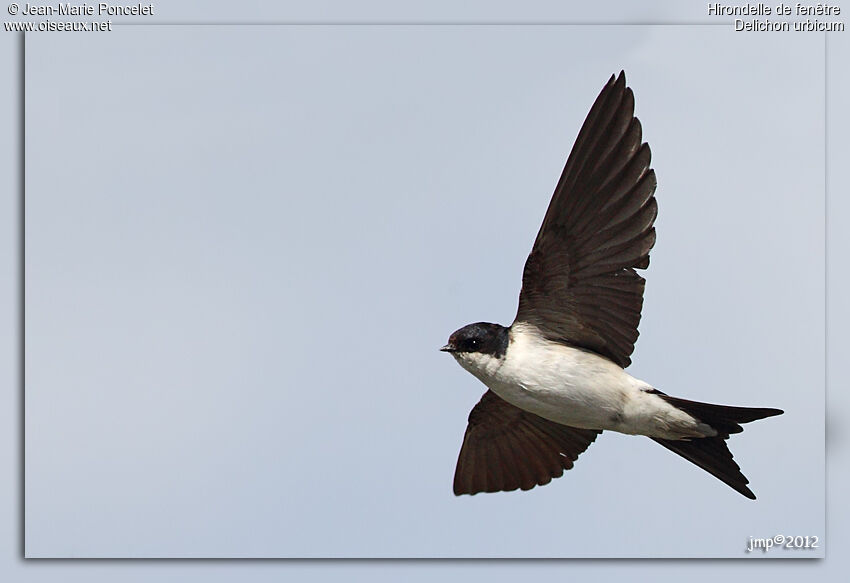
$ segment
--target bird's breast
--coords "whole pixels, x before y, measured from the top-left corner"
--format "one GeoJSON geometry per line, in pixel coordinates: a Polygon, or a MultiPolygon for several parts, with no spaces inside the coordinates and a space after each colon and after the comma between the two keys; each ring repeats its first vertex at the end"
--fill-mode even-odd
{"type": "Polygon", "coordinates": [[[599,429],[614,428],[620,422],[628,397],[634,392],[637,381],[616,364],[594,353],[543,339],[536,334],[513,330],[509,346],[500,366],[491,368],[486,375],[478,377],[495,393],[512,404],[551,420],[576,427],[599,429]]]}

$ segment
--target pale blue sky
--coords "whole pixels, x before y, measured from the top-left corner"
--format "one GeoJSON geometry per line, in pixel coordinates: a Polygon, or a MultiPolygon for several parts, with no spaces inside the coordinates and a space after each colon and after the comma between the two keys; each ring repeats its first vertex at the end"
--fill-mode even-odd
{"type": "Polygon", "coordinates": [[[737,35],[721,27],[545,27],[265,28],[122,29],[105,40],[44,35],[28,39],[28,410],[28,550],[36,555],[179,556],[739,556],[749,536],[778,532],[823,535],[822,439],[823,381],[823,68],[823,37],[737,35]],[[760,500],[753,504],[647,440],[605,434],[564,478],[534,492],[456,499],[450,493],[451,474],[468,412],[484,388],[436,350],[450,331],[467,322],[484,319],[508,323],[513,315],[521,266],[578,126],[606,77],[622,67],[627,71],[659,177],[659,230],[633,373],[673,394],[715,402],[783,407],[787,415],[751,425],[730,443],[760,500]],[[334,350],[344,363],[335,370],[323,359],[334,350]]]}
{"type": "Polygon", "coordinates": [[[27,142],[27,550],[33,556],[736,556],[749,537],[776,530],[822,536],[823,332],[823,70],[804,67],[822,57],[822,40],[814,36],[761,40],[718,27],[134,27],[106,36],[34,36],[28,45],[27,142]],[[753,425],[731,445],[761,498],[755,505],[646,440],[605,434],[565,478],[534,492],[455,499],[448,488],[466,417],[484,389],[436,349],[459,325],[477,320],[511,321],[523,263],[579,124],[608,75],[626,68],[659,176],[658,244],[652,255],[642,332],[632,371],[667,392],[715,402],[782,407],[787,415],[753,425]],[[673,537],[654,537],[697,498],[703,502],[673,537]],[[780,466],[794,458],[795,480],[780,466]],[[569,57],[599,46],[579,62],[569,57]]]}

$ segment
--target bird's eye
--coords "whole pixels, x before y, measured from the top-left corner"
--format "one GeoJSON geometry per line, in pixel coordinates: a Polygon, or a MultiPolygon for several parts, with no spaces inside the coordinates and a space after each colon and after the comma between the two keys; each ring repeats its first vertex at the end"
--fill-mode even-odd
{"type": "Polygon", "coordinates": [[[469,347],[473,349],[478,348],[479,342],[477,339],[469,339],[467,343],[469,347]]]}

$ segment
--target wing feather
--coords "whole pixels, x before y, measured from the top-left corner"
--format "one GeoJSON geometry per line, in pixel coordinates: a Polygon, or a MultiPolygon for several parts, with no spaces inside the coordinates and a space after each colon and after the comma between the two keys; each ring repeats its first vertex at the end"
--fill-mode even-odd
{"type": "Polygon", "coordinates": [[[561,476],[564,470],[572,468],[573,463],[601,431],[574,428],[550,421],[511,405],[488,390],[470,413],[469,422],[458,459],[454,482],[454,492],[458,495],[521,489],[526,490],[549,483],[552,479],[561,476]]]}
{"type": "Polygon", "coordinates": [[[523,284],[516,321],[533,325],[548,339],[582,347],[598,353],[624,367],[628,366],[638,334],[645,282],[634,270],[648,268],[650,251],[656,240],[654,225],[658,210],[655,198],[656,176],[650,167],[651,153],[649,146],[642,142],[642,127],[634,112],[634,96],[622,72],[615,79],[613,75],[594,103],[580,131],[558,183],[523,272],[523,284]]]}

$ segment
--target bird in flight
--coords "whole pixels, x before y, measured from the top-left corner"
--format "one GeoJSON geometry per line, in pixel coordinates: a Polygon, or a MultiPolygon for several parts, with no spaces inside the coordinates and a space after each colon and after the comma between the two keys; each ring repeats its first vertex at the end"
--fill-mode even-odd
{"type": "Polygon", "coordinates": [[[634,97],[622,71],[616,78],[612,75],[594,103],[578,135],[524,267],[517,317],[509,327],[491,323],[472,323],[454,332],[441,350],[450,353],[460,365],[489,387],[470,414],[454,477],[455,495],[530,489],[562,475],[604,430],[646,436],[705,470],[749,499],[756,499],[727,446],[730,434],[742,432],[741,424],[783,413],[780,409],[739,407],[703,403],[670,396],[626,372],[638,333],[645,281],[635,270],[647,268],[656,236],[653,224],[657,214],[655,173],[650,167],[650,147],[642,141],[641,123],[634,115],[634,97]]]}

